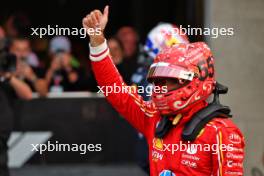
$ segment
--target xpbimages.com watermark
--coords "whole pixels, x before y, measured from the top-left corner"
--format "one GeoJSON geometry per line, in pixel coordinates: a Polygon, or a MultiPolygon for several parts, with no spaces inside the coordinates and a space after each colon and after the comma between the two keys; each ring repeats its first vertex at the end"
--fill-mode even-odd
{"type": "Polygon", "coordinates": [[[45,27],[31,28],[31,36],[38,36],[36,37],[42,38],[45,36],[78,36],[81,38],[86,38],[87,35],[101,35],[102,33],[102,31],[100,27],[96,28],[90,28],[86,29],[86,28],[65,27],[61,27],[58,25],[53,25],[55,26],[49,25],[48,25],[45,27]]]}
{"type": "MultiPolygon", "coordinates": [[[[99,35],[103,34],[101,28],[88,28],[90,29],[71,27],[62,27],[58,25],[48,25],[46,26],[33,28],[32,26],[31,31],[31,36],[36,36],[40,38],[42,38],[45,36],[78,36],[81,38],[86,38],[88,34],[89,35],[99,35]]],[[[202,36],[209,36],[212,38],[217,38],[220,36],[233,36],[234,34],[234,28],[230,27],[211,27],[213,28],[206,27],[202,28],[198,27],[192,27],[188,24],[186,28],[181,25],[179,25],[179,28],[175,27],[173,32],[168,30],[169,31],[163,30],[164,35],[173,35],[202,36]]]]}
{"type": "Polygon", "coordinates": [[[42,155],[44,151],[45,152],[78,152],[82,155],[86,154],[88,152],[98,152],[102,151],[102,144],[65,144],[59,143],[57,140],[55,143],[51,143],[49,140],[46,144],[31,144],[32,149],[30,150],[36,152],[37,152],[42,155]]]}
{"type": "MultiPolygon", "coordinates": [[[[201,152],[212,152],[212,154],[216,154],[220,151],[227,152],[231,152],[235,149],[234,148],[233,144],[202,144],[190,143],[188,140],[188,143],[183,143],[181,140],[179,144],[170,143],[168,144],[163,143],[162,139],[155,139],[157,138],[153,139],[153,148],[157,150],[158,151],[167,152],[171,152],[169,153],[174,154],[178,151],[182,152],[186,152],[189,154],[195,154],[200,151],[201,152]]],[[[154,151],[153,151],[154,153],[156,152],[154,151]]]]}
{"type": "Polygon", "coordinates": [[[165,30],[163,31],[164,35],[179,35],[196,36],[209,36],[214,39],[219,37],[220,36],[233,36],[234,34],[234,28],[232,27],[202,27],[204,28],[198,27],[191,27],[191,25],[187,25],[187,27],[183,27],[182,25],[179,25],[179,28],[176,27],[175,26],[174,31],[167,31],[165,30]]]}
{"type": "Polygon", "coordinates": [[[106,96],[113,93],[119,94],[120,93],[138,94],[144,94],[147,96],[151,96],[152,93],[161,94],[168,93],[167,86],[159,86],[149,85],[145,87],[143,86],[128,86],[123,83],[122,84],[121,86],[114,83],[113,85],[109,86],[97,86],[99,90],[98,91],[97,93],[102,93],[106,96]]]}

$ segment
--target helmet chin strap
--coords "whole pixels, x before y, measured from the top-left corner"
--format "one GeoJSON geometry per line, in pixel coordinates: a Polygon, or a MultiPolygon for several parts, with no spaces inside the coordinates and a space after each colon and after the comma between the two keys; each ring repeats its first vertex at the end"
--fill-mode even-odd
{"type": "Polygon", "coordinates": [[[183,117],[181,113],[180,113],[178,114],[174,117],[174,118],[172,122],[172,125],[177,125],[181,119],[183,117]]]}
{"type": "Polygon", "coordinates": [[[185,108],[174,113],[169,114],[165,115],[162,115],[162,117],[156,128],[155,135],[158,138],[163,138],[169,131],[172,127],[177,125],[180,122],[184,115],[182,114],[188,113],[191,108],[194,105],[191,105],[191,107],[185,107],[185,108]]]}
{"type": "Polygon", "coordinates": [[[169,131],[172,127],[173,126],[171,121],[169,117],[165,116],[162,116],[162,117],[156,128],[155,135],[158,138],[163,138],[169,131]]]}
{"type": "Polygon", "coordinates": [[[179,114],[175,115],[172,115],[162,116],[161,120],[158,124],[156,128],[155,135],[158,138],[163,138],[173,126],[175,126],[179,123],[183,116],[180,112],[179,114]],[[174,118],[172,120],[171,117],[172,117],[175,116],[174,118]]]}

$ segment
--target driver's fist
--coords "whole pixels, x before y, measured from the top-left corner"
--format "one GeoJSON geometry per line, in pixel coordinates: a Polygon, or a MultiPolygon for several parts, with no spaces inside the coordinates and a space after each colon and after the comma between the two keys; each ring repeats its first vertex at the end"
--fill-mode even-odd
{"type": "MultiPolygon", "coordinates": [[[[96,9],[91,12],[85,17],[84,17],[82,21],[83,27],[87,30],[85,31],[89,31],[89,28],[94,28],[92,29],[100,28],[100,32],[101,30],[102,34],[106,26],[108,19],[108,15],[109,7],[107,6],[105,6],[103,14],[102,13],[101,11],[96,9]]],[[[89,36],[91,37],[98,34],[95,33],[91,34],[88,33],[89,36]]]]}

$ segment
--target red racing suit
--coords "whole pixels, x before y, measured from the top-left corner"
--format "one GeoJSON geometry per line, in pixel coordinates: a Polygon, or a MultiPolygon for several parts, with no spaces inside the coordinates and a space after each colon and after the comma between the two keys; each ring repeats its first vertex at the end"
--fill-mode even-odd
{"type": "Polygon", "coordinates": [[[244,143],[244,137],[240,131],[230,119],[222,118],[215,118],[207,124],[193,142],[183,142],[181,136],[183,128],[193,114],[206,106],[206,102],[201,102],[187,112],[183,113],[183,116],[176,126],[172,128],[164,138],[160,139],[155,137],[155,131],[157,124],[161,118],[152,101],[145,101],[137,94],[132,91],[128,92],[124,91],[117,91],[112,90],[106,94],[106,91],[112,89],[108,87],[124,86],[125,85],[122,79],[113,63],[109,54],[109,50],[106,41],[98,47],[90,47],[90,58],[92,61],[92,68],[95,74],[96,79],[101,90],[105,94],[107,99],[116,110],[135,128],[144,135],[147,140],[149,148],[150,174],[152,176],[239,176],[243,175],[244,143]]]}

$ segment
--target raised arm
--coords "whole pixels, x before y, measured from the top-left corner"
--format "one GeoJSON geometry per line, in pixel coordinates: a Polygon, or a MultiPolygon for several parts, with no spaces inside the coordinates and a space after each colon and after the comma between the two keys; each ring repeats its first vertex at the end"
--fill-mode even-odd
{"type": "Polygon", "coordinates": [[[133,125],[137,129],[144,134],[147,135],[146,132],[149,127],[153,121],[153,117],[156,112],[152,103],[144,102],[142,98],[136,93],[132,91],[122,91],[126,86],[122,78],[115,67],[109,54],[109,50],[103,33],[107,23],[108,19],[108,6],[106,6],[104,10],[103,14],[98,10],[94,10],[83,19],[83,27],[88,31],[90,27],[94,29],[99,28],[101,32],[99,35],[88,33],[90,40],[90,58],[92,61],[92,67],[95,74],[96,79],[100,88],[104,93],[107,99],[117,111],[133,125]]]}

